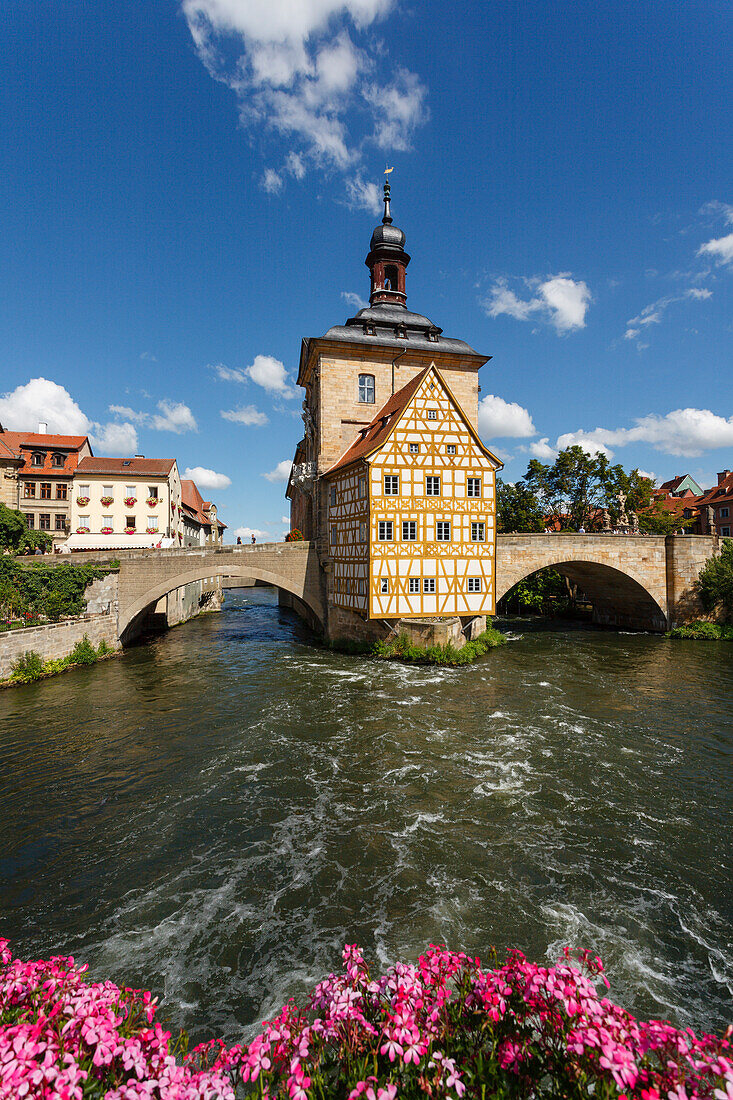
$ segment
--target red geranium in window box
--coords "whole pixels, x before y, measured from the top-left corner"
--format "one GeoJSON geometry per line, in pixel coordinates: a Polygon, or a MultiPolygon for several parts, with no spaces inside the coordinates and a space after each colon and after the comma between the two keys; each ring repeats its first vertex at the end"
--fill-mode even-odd
{"type": "Polygon", "coordinates": [[[126,527],[125,529],[125,533],[129,535],[135,534],[137,528],[133,527],[126,527]]]}
{"type": "Polygon", "coordinates": [[[79,507],[84,507],[89,503],[90,499],[88,496],[80,496],[76,498],[76,502],[79,507]]]}
{"type": "Polygon", "coordinates": [[[125,506],[130,507],[134,505],[137,501],[137,498],[133,496],[129,496],[124,498],[124,502],[125,506]]]}
{"type": "Polygon", "coordinates": [[[91,529],[87,526],[81,526],[76,529],[76,533],[79,534],[89,533],[91,529]]]}
{"type": "Polygon", "coordinates": [[[150,507],[156,507],[160,502],[158,497],[150,497],[146,499],[146,504],[150,507]]]}
{"type": "Polygon", "coordinates": [[[108,526],[109,527],[102,527],[101,529],[101,533],[105,534],[109,534],[113,533],[113,528],[108,526]]]}
{"type": "Polygon", "coordinates": [[[113,503],[114,498],[111,496],[101,496],[101,504],[107,506],[113,503]]]}

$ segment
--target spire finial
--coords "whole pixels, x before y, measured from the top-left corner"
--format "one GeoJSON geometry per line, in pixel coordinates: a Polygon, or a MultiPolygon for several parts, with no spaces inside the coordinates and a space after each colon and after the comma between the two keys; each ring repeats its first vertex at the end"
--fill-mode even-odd
{"type": "Polygon", "coordinates": [[[382,220],[383,224],[391,224],[393,219],[392,220],[390,205],[390,184],[388,180],[386,180],[384,186],[384,215],[382,220]]]}

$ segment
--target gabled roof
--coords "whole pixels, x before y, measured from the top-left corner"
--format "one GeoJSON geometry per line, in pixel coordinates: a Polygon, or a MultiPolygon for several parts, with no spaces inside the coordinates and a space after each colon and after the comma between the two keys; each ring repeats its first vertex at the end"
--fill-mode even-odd
{"type": "Polygon", "coordinates": [[[327,477],[359,460],[364,459],[381,447],[392,433],[426,376],[432,372],[438,380],[463,419],[468,430],[481,450],[495,462],[499,470],[504,464],[485,446],[472,426],[439,370],[432,364],[412,379],[400,390],[393,394],[370,423],[357,434],[356,438],[343,454],[323,475],[327,477]]]}
{"type": "Polygon", "coordinates": [[[101,457],[86,457],[80,461],[76,471],[77,475],[100,475],[104,474],[143,477],[149,476],[158,477],[167,477],[175,464],[175,459],[132,459],[101,457]]]}
{"type": "Polygon", "coordinates": [[[699,484],[688,474],[678,475],[662,484],[654,493],[660,496],[677,494],[683,492],[689,493],[694,496],[700,495],[703,491],[699,484]]]}
{"type": "Polygon", "coordinates": [[[42,433],[31,433],[8,430],[4,430],[2,434],[6,441],[13,447],[23,447],[27,448],[36,447],[40,449],[59,449],[78,450],[88,440],[87,436],[58,435],[42,433]]]}
{"type": "MultiPolygon", "coordinates": [[[[206,513],[206,510],[211,508],[211,502],[204,501],[194,481],[189,479],[181,480],[181,507],[191,519],[203,526],[212,527],[214,522],[206,513]]],[[[225,529],[227,525],[217,518],[216,523],[219,528],[225,529]]]]}
{"type": "Polygon", "coordinates": [[[12,460],[22,463],[23,459],[19,452],[15,449],[0,435],[0,459],[5,461],[12,460]]]}
{"type": "Polygon", "coordinates": [[[710,489],[706,490],[697,502],[700,506],[715,505],[726,502],[733,494],[733,471],[727,471],[724,476],[719,475],[721,479],[717,485],[710,489]]]}

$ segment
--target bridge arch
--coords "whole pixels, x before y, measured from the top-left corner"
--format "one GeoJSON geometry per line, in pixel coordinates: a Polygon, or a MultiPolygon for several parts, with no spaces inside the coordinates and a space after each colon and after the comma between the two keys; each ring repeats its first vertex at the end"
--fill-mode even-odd
{"type": "Polygon", "coordinates": [[[249,557],[240,565],[231,563],[219,565],[209,560],[208,564],[177,573],[173,573],[153,584],[143,593],[120,609],[118,619],[118,636],[124,643],[136,619],[149,608],[157,603],[161,598],[186,585],[214,577],[248,579],[286,591],[307,607],[322,630],[324,625],[324,618],[320,598],[309,590],[309,586],[300,584],[283,575],[261,567],[254,557],[249,557]]]}
{"type": "Polygon", "coordinates": [[[550,552],[542,562],[528,558],[524,568],[520,565],[510,570],[497,572],[497,602],[523,580],[547,568],[554,569],[576,585],[594,606],[594,621],[602,625],[634,630],[667,631],[666,586],[650,585],[634,574],[636,569],[582,557],[569,559],[562,555],[550,552]]]}

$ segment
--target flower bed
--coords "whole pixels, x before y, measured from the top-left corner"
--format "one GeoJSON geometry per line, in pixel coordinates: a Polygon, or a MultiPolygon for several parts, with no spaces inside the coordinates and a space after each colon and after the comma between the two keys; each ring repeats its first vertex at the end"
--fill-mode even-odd
{"type": "Polygon", "coordinates": [[[176,1059],[186,1048],[185,1036],[174,1042],[156,1019],[156,1005],[150,994],[105,983],[90,983],[72,958],[56,957],[45,963],[14,960],[5,940],[0,940],[0,1096],[66,1098],[232,1100],[241,1088],[263,1100],[395,1100],[399,1097],[483,1100],[554,1097],[638,1100],[729,1100],[733,1095],[733,1064],[729,1039],[679,1030],[666,1023],[639,1021],[596,991],[596,980],[604,981],[601,961],[585,952],[549,967],[530,964],[520,952],[512,952],[504,966],[487,969],[467,956],[432,947],[414,965],[398,963],[383,976],[374,978],[357,947],[344,948],[344,971],[319,983],[302,1008],[290,1001],[248,1046],[207,1042],[176,1059]]]}
{"type": "Polygon", "coordinates": [[[129,496],[124,498],[124,503],[126,507],[131,507],[137,502],[137,498],[133,496],[129,496]]]}

